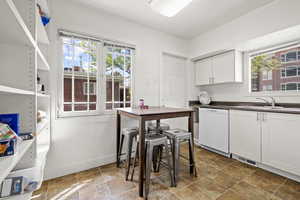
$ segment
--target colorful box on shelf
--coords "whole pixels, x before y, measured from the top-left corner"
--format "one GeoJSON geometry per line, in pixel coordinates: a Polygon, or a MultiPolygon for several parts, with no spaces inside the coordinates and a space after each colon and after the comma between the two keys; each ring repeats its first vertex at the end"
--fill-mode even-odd
{"type": "Polygon", "coordinates": [[[0,114],[0,123],[3,123],[9,125],[9,126],[18,136],[19,132],[19,114],[17,113],[14,113],[10,114],[0,114]]]}
{"type": "Polygon", "coordinates": [[[15,132],[11,129],[9,125],[2,123],[0,123],[0,157],[2,157],[11,156],[15,154],[16,150],[17,143],[18,137],[15,132]]]}
{"type": "Polygon", "coordinates": [[[3,140],[0,140],[0,157],[2,157],[13,156],[16,152],[17,139],[15,138],[11,139],[3,140]]]}

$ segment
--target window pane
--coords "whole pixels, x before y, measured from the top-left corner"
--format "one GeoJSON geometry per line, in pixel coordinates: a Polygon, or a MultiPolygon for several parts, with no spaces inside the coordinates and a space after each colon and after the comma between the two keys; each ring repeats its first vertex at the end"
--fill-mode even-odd
{"type": "Polygon", "coordinates": [[[96,104],[89,104],[89,110],[96,110],[96,104]]]}
{"type": "Polygon", "coordinates": [[[127,56],[125,58],[125,70],[124,74],[125,78],[127,78],[131,76],[131,57],[127,56]]]}
{"type": "Polygon", "coordinates": [[[294,52],[290,52],[286,54],[286,61],[288,62],[297,60],[297,53],[295,50],[294,52]]]}
{"type": "Polygon", "coordinates": [[[87,111],[87,104],[75,104],[74,106],[74,110],[77,111],[87,111]]]}
{"type": "Polygon", "coordinates": [[[286,85],[286,90],[297,90],[297,83],[289,83],[287,84],[286,85]]]}
{"type": "Polygon", "coordinates": [[[295,67],[288,67],[286,70],[286,75],[287,77],[292,76],[297,76],[297,68],[295,67]]]}
{"type": "Polygon", "coordinates": [[[72,105],[70,104],[64,104],[64,111],[72,111],[72,105]]]}
{"type": "Polygon", "coordinates": [[[286,58],[285,54],[283,54],[280,56],[281,62],[286,62],[286,61],[285,57],[286,58]]]}
{"type": "Polygon", "coordinates": [[[124,81],[123,77],[114,77],[114,101],[116,104],[115,103],[115,108],[123,107],[124,97],[124,81]]]}
{"type": "Polygon", "coordinates": [[[281,85],[281,90],[284,91],[286,90],[286,85],[284,84],[281,85]]]}
{"type": "MultiPolygon", "coordinates": [[[[106,109],[112,109],[112,77],[112,62],[113,64],[112,54],[110,53],[108,53],[106,57],[106,69],[105,73],[106,77],[106,109]],[[108,103],[109,102],[111,103],[108,103]]],[[[112,51],[112,48],[108,48],[108,51],[112,51]]]]}
{"type": "Polygon", "coordinates": [[[281,77],[285,77],[286,76],[286,72],[285,69],[281,69],[281,77]]]}

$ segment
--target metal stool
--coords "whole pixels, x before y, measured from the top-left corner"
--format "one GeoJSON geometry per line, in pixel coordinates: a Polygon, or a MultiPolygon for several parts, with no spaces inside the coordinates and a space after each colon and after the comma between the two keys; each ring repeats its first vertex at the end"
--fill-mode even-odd
{"type": "MultiPolygon", "coordinates": [[[[170,128],[170,126],[168,124],[164,123],[159,123],[159,127],[157,129],[157,123],[154,123],[151,121],[147,123],[147,130],[149,134],[155,134],[159,133],[161,134],[164,132],[162,131],[169,130],[170,128]]],[[[154,148],[153,155],[154,157],[153,162],[153,166],[154,172],[159,172],[159,169],[160,165],[156,163],[160,162],[157,160],[160,159],[162,152],[163,147],[161,146],[157,146],[154,148]]]]}
{"type": "Polygon", "coordinates": [[[171,129],[173,130],[164,131],[164,135],[165,135],[170,139],[172,150],[173,163],[174,171],[174,179],[175,185],[177,184],[179,171],[180,165],[180,143],[187,141],[189,142],[189,154],[190,166],[193,166],[194,170],[192,173],[196,176],[197,176],[195,161],[194,156],[194,148],[193,144],[192,135],[191,133],[184,130],[178,129],[171,129]]]}
{"type": "Polygon", "coordinates": [[[118,154],[119,158],[122,154],[123,156],[122,152],[124,140],[125,136],[126,137],[128,142],[127,143],[127,153],[126,151],[127,160],[126,158],[127,163],[127,167],[126,172],[125,179],[128,180],[129,170],[130,172],[131,160],[132,148],[133,144],[133,140],[136,139],[136,138],[138,134],[138,128],[136,127],[132,127],[134,128],[124,128],[122,131],[121,139],[120,148],[118,152],[118,154]]]}
{"type": "MultiPolygon", "coordinates": [[[[171,183],[171,187],[174,186],[174,177],[172,174],[172,170],[170,154],[168,143],[168,138],[165,136],[161,134],[149,134],[145,136],[145,149],[146,153],[145,154],[145,163],[146,161],[145,170],[146,168],[145,177],[145,198],[147,199],[149,192],[150,182],[151,168],[152,170],[153,153],[154,147],[161,146],[162,144],[165,148],[167,161],[171,183]]],[[[133,170],[131,176],[131,180],[133,180],[134,172],[136,164],[137,157],[139,156],[138,148],[137,144],[137,149],[134,161],[133,170]]]]}

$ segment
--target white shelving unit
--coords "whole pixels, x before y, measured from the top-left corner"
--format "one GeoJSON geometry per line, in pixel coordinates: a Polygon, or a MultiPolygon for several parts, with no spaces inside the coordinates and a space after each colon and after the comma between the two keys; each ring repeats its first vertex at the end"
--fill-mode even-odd
{"type": "MultiPolygon", "coordinates": [[[[49,93],[50,80],[49,75],[51,69],[47,59],[47,47],[50,43],[48,32],[49,27],[45,27],[42,22],[37,6],[38,3],[46,14],[50,14],[47,0],[0,0],[0,18],[6,20],[0,20],[0,60],[0,114],[9,113],[19,113],[20,117],[20,132],[30,132],[34,135],[34,139],[25,141],[19,142],[17,146],[17,152],[12,156],[0,158],[0,186],[4,178],[19,175],[38,182],[39,187],[43,180],[44,169],[48,152],[50,148],[51,128],[51,112],[50,104],[51,96],[49,93]],[[40,75],[41,83],[46,87],[46,94],[42,94],[37,91],[37,76],[40,75]],[[47,113],[47,117],[41,123],[37,123],[37,113],[39,109],[47,113]]],[[[32,193],[25,194],[0,199],[8,200],[30,200],[32,193]]]]}

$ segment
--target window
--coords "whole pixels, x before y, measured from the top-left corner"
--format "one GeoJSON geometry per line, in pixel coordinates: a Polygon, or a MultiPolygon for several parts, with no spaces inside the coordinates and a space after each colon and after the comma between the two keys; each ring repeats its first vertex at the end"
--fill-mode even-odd
{"type": "Polygon", "coordinates": [[[263,91],[272,91],[272,85],[263,85],[262,88],[263,91]]]}
{"type": "Polygon", "coordinates": [[[300,61],[300,51],[298,50],[292,50],[286,53],[284,52],[282,52],[280,58],[281,62],[291,62],[300,61]]]}
{"type": "Polygon", "coordinates": [[[97,108],[97,92],[95,91],[91,93],[92,84],[96,85],[97,81],[97,57],[96,53],[97,43],[89,40],[73,38],[71,37],[62,37],[63,47],[63,111],[67,112],[74,111],[95,111],[97,108]],[[90,89],[86,89],[85,87],[90,87],[90,89]]]}
{"type": "Polygon", "coordinates": [[[253,55],[250,58],[251,84],[251,92],[272,91],[287,91],[285,90],[294,91],[298,91],[298,81],[300,84],[300,45],[297,46],[280,48],[276,48],[276,50],[266,51],[266,52],[253,55]],[[285,84],[287,79],[293,82],[293,84],[285,84]]]}
{"type": "Polygon", "coordinates": [[[286,54],[286,62],[296,61],[297,59],[297,53],[295,50],[294,52],[290,52],[286,54]]]}
{"type": "Polygon", "coordinates": [[[282,83],[281,86],[281,90],[284,91],[299,91],[300,89],[300,83],[282,83]]]}
{"type": "Polygon", "coordinates": [[[295,77],[300,75],[300,67],[294,66],[290,66],[288,67],[282,68],[281,71],[281,76],[282,78],[295,77]]]}
{"type": "Polygon", "coordinates": [[[131,85],[132,81],[132,71],[135,52],[134,48],[99,40],[92,39],[70,34],[60,33],[62,37],[62,54],[63,60],[62,83],[62,87],[59,110],[61,115],[71,116],[74,115],[79,115],[94,114],[121,107],[130,107],[132,99],[132,89],[131,85]]]}
{"type": "Polygon", "coordinates": [[[83,94],[86,95],[90,95],[88,94],[92,95],[96,95],[96,82],[90,82],[88,85],[88,82],[84,82],[83,89],[83,94]]]}
{"type": "Polygon", "coordinates": [[[131,79],[133,56],[133,51],[130,49],[117,46],[112,46],[109,44],[105,44],[106,50],[106,67],[105,71],[106,85],[106,102],[105,108],[108,110],[115,108],[126,107],[131,107],[131,79]]]}
{"type": "Polygon", "coordinates": [[[272,71],[263,71],[262,74],[262,79],[265,80],[272,80],[272,71]]]}

